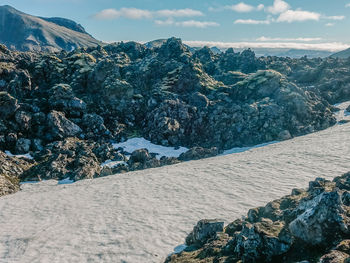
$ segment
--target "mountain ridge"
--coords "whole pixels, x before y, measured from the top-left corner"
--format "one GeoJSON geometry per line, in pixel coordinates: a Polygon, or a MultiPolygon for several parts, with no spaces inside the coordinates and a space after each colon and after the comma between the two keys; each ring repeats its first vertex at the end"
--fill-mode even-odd
{"type": "Polygon", "coordinates": [[[44,18],[30,15],[20,11],[8,5],[0,6],[0,43],[4,44],[13,50],[24,51],[42,51],[55,52],[63,50],[70,51],[74,49],[83,47],[96,46],[101,43],[86,32],[84,28],[80,24],[68,19],[55,17],[51,18],[44,18]]]}

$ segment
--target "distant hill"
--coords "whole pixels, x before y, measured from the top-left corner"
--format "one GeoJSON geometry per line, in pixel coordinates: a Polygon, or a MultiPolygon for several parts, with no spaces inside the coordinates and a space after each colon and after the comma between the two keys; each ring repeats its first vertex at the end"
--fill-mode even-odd
{"type": "Polygon", "coordinates": [[[4,6],[0,6],[0,43],[4,44],[10,49],[22,51],[46,51],[53,52],[63,50],[71,51],[71,50],[82,47],[95,46],[101,42],[89,35],[81,25],[71,20],[57,17],[51,18],[46,18],[29,15],[17,10],[10,6],[6,5],[4,6]]]}
{"type": "Polygon", "coordinates": [[[331,57],[336,58],[341,58],[346,59],[350,57],[350,48],[345,50],[344,50],[336,53],[332,55],[331,56],[331,57]]]}

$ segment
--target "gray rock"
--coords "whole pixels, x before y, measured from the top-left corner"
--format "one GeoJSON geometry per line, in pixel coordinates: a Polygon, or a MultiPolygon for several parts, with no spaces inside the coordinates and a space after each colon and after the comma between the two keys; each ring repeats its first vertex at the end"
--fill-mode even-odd
{"type": "Polygon", "coordinates": [[[336,233],[344,233],[345,234],[349,232],[347,220],[350,218],[344,217],[344,210],[342,206],[341,195],[336,191],[328,192],[322,193],[312,200],[301,203],[298,208],[300,210],[305,211],[289,224],[289,229],[293,236],[297,237],[312,245],[328,245],[336,233]]]}
{"type": "Polygon", "coordinates": [[[15,150],[17,154],[21,154],[28,153],[31,147],[31,140],[29,139],[21,138],[19,139],[18,139],[16,143],[16,147],[15,150]]]}
{"type": "Polygon", "coordinates": [[[53,138],[60,139],[62,139],[68,137],[73,137],[81,133],[82,131],[80,127],[66,118],[64,114],[60,112],[54,111],[52,111],[48,114],[47,119],[47,123],[53,138]]]}
{"type": "Polygon", "coordinates": [[[349,259],[350,259],[350,258],[349,254],[340,251],[334,250],[329,253],[325,255],[320,258],[319,263],[331,263],[350,262],[345,260],[349,259]]]}
{"type": "Polygon", "coordinates": [[[199,92],[196,92],[192,95],[191,100],[191,104],[197,107],[208,107],[208,106],[210,102],[208,98],[204,95],[199,92]]]}
{"type": "Polygon", "coordinates": [[[194,147],[190,149],[187,152],[183,153],[179,156],[179,160],[185,161],[194,160],[198,160],[200,159],[212,157],[218,155],[219,153],[218,149],[215,147],[213,147],[209,149],[201,147],[194,147]]]}
{"type": "Polygon", "coordinates": [[[85,102],[78,98],[74,96],[73,90],[72,89],[69,85],[65,84],[58,84],[56,85],[50,89],[49,94],[49,98],[48,102],[51,109],[59,111],[62,111],[72,116],[76,116],[80,117],[81,113],[85,111],[87,106],[85,102]]]}
{"type": "Polygon", "coordinates": [[[32,115],[30,113],[23,111],[20,110],[16,112],[15,117],[16,121],[20,127],[21,130],[26,131],[30,130],[31,126],[32,115]]]}
{"type": "Polygon", "coordinates": [[[1,90],[0,95],[0,117],[5,119],[10,117],[14,115],[16,111],[19,107],[17,100],[8,93],[6,92],[2,92],[1,90]]]}
{"type": "Polygon", "coordinates": [[[224,222],[216,219],[210,220],[206,219],[204,220],[200,220],[197,224],[193,229],[193,230],[186,238],[186,245],[190,246],[191,245],[199,245],[204,244],[207,240],[216,236],[217,232],[223,232],[224,222]]]}
{"type": "Polygon", "coordinates": [[[14,157],[7,156],[4,152],[0,151],[0,197],[4,195],[11,194],[16,192],[20,189],[19,182],[20,182],[19,178],[24,171],[30,168],[33,164],[33,162],[29,162],[25,160],[14,157]]]}
{"type": "Polygon", "coordinates": [[[288,140],[292,138],[292,137],[289,131],[287,130],[283,130],[285,131],[281,131],[278,135],[278,140],[283,140],[281,141],[285,140],[288,140]]]}

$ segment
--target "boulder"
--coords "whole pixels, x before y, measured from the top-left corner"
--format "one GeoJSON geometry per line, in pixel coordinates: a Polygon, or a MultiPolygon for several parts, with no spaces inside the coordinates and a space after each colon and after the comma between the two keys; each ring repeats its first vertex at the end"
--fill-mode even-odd
{"type": "Polygon", "coordinates": [[[219,153],[218,149],[216,147],[208,148],[198,147],[194,147],[183,153],[179,156],[179,160],[183,161],[196,160],[212,157],[218,155],[219,153]]]}
{"type": "Polygon", "coordinates": [[[21,154],[28,153],[31,147],[31,140],[29,139],[23,138],[21,138],[17,140],[16,145],[16,146],[15,150],[17,154],[21,154]]]}
{"type": "Polygon", "coordinates": [[[191,100],[191,104],[197,107],[208,107],[208,106],[210,102],[208,98],[206,96],[199,92],[196,92],[192,95],[191,100]]]}
{"type": "Polygon", "coordinates": [[[4,195],[11,194],[17,192],[20,188],[19,182],[20,182],[19,178],[23,172],[29,169],[34,163],[33,161],[21,159],[15,157],[11,157],[5,154],[4,152],[0,151],[0,197],[4,195]]]}
{"type": "Polygon", "coordinates": [[[63,113],[55,111],[52,111],[48,114],[47,119],[47,124],[50,131],[50,135],[52,136],[52,139],[62,139],[68,137],[73,137],[81,133],[82,131],[80,127],[71,121],[67,119],[63,113]]]}
{"type": "Polygon", "coordinates": [[[139,149],[134,151],[133,151],[129,159],[130,162],[136,162],[143,163],[151,159],[151,157],[147,149],[139,149]]]}
{"type": "Polygon", "coordinates": [[[21,175],[21,180],[28,180],[33,181],[53,179],[60,180],[64,179],[68,177],[72,180],[91,179],[100,176],[101,169],[99,160],[93,152],[93,148],[100,146],[90,141],[85,141],[74,138],[66,138],[66,139],[48,144],[44,150],[35,156],[37,160],[38,164],[21,175]]]}
{"type": "MultiPolygon", "coordinates": [[[[226,236],[217,234],[208,239],[203,238],[203,242],[197,242],[196,250],[188,249],[179,254],[168,256],[166,263],[194,262],[192,263],[209,262],[283,262],[350,262],[349,221],[350,223],[348,196],[349,192],[350,172],[330,181],[320,178],[309,183],[309,188],[305,190],[293,189],[292,194],[277,200],[272,201],[265,206],[249,210],[247,217],[233,221],[225,227],[226,236]]],[[[189,245],[193,244],[194,235],[192,232],[186,240],[189,245]]]]}
{"type": "Polygon", "coordinates": [[[16,178],[15,178],[0,174],[0,197],[6,195],[14,193],[20,190],[19,180],[16,178]]]}
{"type": "Polygon", "coordinates": [[[193,230],[186,238],[186,245],[190,246],[191,245],[200,245],[204,244],[207,240],[216,236],[217,232],[223,232],[224,224],[224,222],[216,219],[208,220],[210,219],[206,219],[204,220],[200,220],[197,224],[193,229],[193,230]]]}
{"type": "Polygon", "coordinates": [[[157,159],[151,154],[149,153],[147,149],[139,149],[132,152],[132,153],[128,161],[129,168],[131,171],[135,170],[139,170],[149,168],[153,168],[161,166],[161,161],[157,159]]]}
{"type": "Polygon", "coordinates": [[[330,244],[336,234],[348,233],[349,231],[347,222],[348,218],[343,216],[345,212],[342,206],[341,196],[339,192],[334,191],[332,192],[328,192],[322,193],[314,199],[302,203],[298,206],[297,210],[305,211],[289,224],[289,229],[292,235],[302,240],[311,245],[325,245],[330,244]]]}
{"type": "Polygon", "coordinates": [[[284,222],[278,221],[273,222],[272,220],[263,218],[261,221],[253,224],[245,223],[241,231],[237,236],[236,243],[234,250],[243,260],[245,262],[268,262],[272,260],[272,258],[283,254],[288,251],[291,247],[293,240],[291,235],[286,227],[284,222]]]}
{"type": "Polygon", "coordinates": [[[16,99],[6,92],[0,91],[0,117],[4,119],[6,119],[14,115],[16,111],[19,107],[17,99],[16,99]]]}
{"type": "Polygon", "coordinates": [[[96,114],[84,114],[83,119],[82,117],[81,125],[84,130],[86,133],[86,138],[92,138],[100,136],[106,136],[108,133],[108,131],[104,124],[104,119],[100,116],[96,114]]]}
{"type": "Polygon", "coordinates": [[[15,119],[17,123],[22,131],[28,131],[32,128],[31,127],[32,114],[28,112],[20,110],[18,110],[15,115],[15,119]]]}
{"type": "Polygon", "coordinates": [[[72,89],[69,85],[65,84],[58,84],[54,86],[49,90],[49,98],[48,102],[51,109],[59,111],[62,111],[71,116],[75,116],[78,117],[82,114],[81,113],[85,111],[87,106],[85,102],[78,98],[74,96],[73,90],[72,89]]]}
{"type": "Polygon", "coordinates": [[[345,263],[350,262],[350,258],[349,254],[340,251],[334,250],[329,253],[325,255],[320,258],[319,263],[345,263]]]}

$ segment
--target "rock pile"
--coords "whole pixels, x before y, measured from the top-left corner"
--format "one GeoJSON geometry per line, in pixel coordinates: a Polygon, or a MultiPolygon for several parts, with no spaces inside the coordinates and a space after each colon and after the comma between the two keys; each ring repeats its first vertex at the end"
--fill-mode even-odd
{"type": "MultiPolygon", "coordinates": [[[[334,109],[329,103],[350,98],[346,82],[348,74],[347,61],[332,58],[322,59],[257,58],[250,49],[236,54],[231,48],[223,53],[215,53],[205,48],[192,52],[179,39],[171,38],[152,48],[134,42],[120,43],[49,54],[11,51],[0,44],[0,150],[21,153],[32,152],[38,163],[41,177],[60,179],[65,176],[77,179],[100,176],[101,172],[97,165],[109,160],[92,153],[95,146],[109,148],[111,142],[120,142],[136,134],[164,146],[185,146],[193,149],[179,159],[187,160],[213,156],[223,150],[235,147],[248,146],[274,140],[283,140],[326,128],[336,123],[333,113],[334,109]],[[63,163],[57,166],[58,173],[50,171],[51,164],[56,163],[58,156],[63,163]],[[90,164],[91,172],[70,166],[90,164]],[[71,156],[67,151],[76,151],[76,147],[83,150],[71,156]],[[53,149],[51,145],[61,145],[53,149]]],[[[151,156],[141,161],[132,158],[121,171],[140,169],[175,163],[180,160],[165,158],[159,160],[151,156]]],[[[112,161],[128,160],[125,156],[118,157],[114,153],[112,161]]],[[[23,178],[38,178],[27,174],[23,178]]]]}
{"type": "Polygon", "coordinates": [[[222,222],[215,220],[201,220],[186,239],[187,249],[179,254],[169,256],[165,262],[196,262],[200,263],[217,262],[318,262],[322,263],[331,262],[350,262],[350,174],[350,172],[331,181],[320,178],[310,182],[307,190],[299,189],[294,189],[291,194],[280,199],[270,202],[266,206],[250,209],[246,217],[234,221],[223,228],[222,222]]]}

